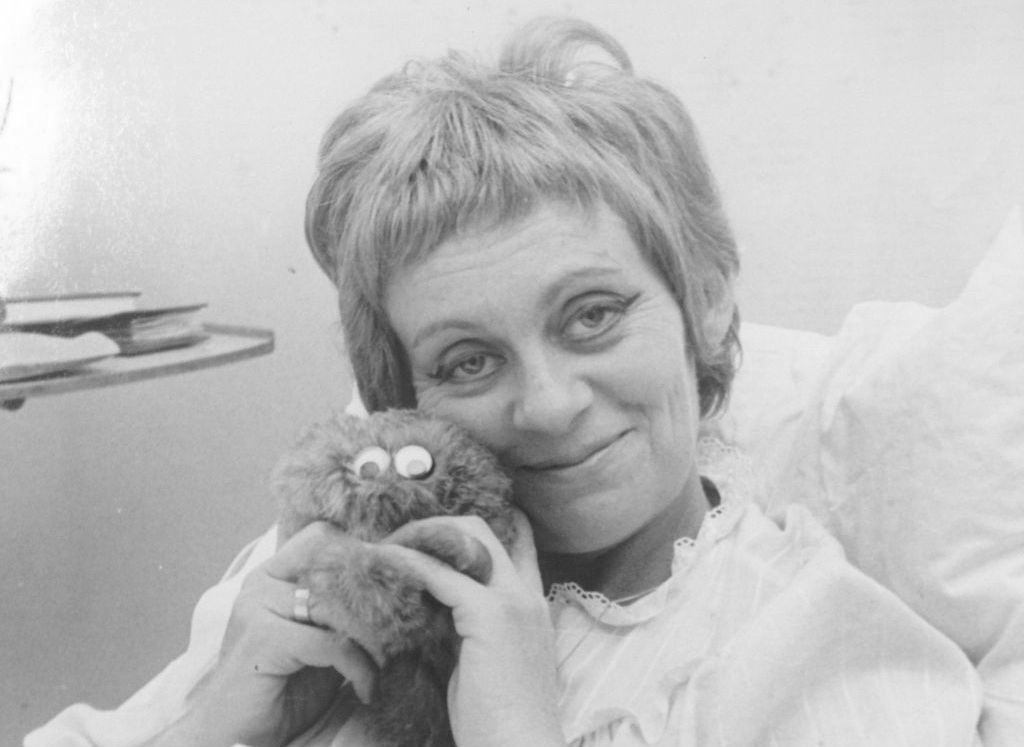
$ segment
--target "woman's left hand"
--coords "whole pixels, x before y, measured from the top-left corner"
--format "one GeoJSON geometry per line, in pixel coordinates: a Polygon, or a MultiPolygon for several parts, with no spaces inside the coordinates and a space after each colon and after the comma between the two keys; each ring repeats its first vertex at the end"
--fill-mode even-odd
{"type": "Polygon", "coordinates": [[[532,534],[527,518],[517,511],[517,540],[508,553],[484,521],[476,517],[422,519],[422,524],[437,522],[456,527],[479,539],[492,555],[493,571],[487,584],[481,584],[435,558],[401,546],[391,545],[391,550],[435,598],[452,609],[455,627],[461,641],[457,665],[449,685],[448,702],[454,738],[459,747],[506,747],[524,745],[564,745],[557,712],[558,691],[553,631],[538,568],[532,534]]]}

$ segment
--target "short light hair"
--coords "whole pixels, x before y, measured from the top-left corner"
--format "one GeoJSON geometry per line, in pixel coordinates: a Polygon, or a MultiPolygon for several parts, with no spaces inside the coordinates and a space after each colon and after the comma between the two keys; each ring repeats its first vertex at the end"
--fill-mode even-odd
{"type": "Polygon", "coordinates": [[[731,282],[738,269],[738,251],[694,125],[679,99],[659,84],[634,75],[629,57],[616,40],[588,23],[568,18],[541,18],[526,25],[508,40],[496,66],[480,64],[454,52],[434,61],[409,63],[346,108],[329,127],[319,150],[319,172],[307,199],[306,237],[319,264],[336,285],[344,336],[359,391],[369,411],[417,406],[408,358],[385,312],[385,291],[394,271],[424,259],[436,246],[466,230],[484,230],[525,218],[544,203],[560,203],[588,211],[606,205],[623,220],[639,250],[665,282],[682,310],[688,345],[694,356],[702,416],[715,412],[726,399],[739,357],[736,308],[724,339],[707,340],[702,322],[723,298],[731,304],[731,282]]]}

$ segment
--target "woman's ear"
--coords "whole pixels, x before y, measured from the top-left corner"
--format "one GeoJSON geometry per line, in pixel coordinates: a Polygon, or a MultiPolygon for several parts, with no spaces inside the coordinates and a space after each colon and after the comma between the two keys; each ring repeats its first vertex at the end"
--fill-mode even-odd
{"type": "Polygon", "coordinates": [[[716,348],[722,345],[731,326],[736,312],[736,307],[731,279],[725,280],[718,287],[714,289],[715,297],[709,299],[709,306],[703,320],[703,331],[705,339],[710,346],[716,348]]]}

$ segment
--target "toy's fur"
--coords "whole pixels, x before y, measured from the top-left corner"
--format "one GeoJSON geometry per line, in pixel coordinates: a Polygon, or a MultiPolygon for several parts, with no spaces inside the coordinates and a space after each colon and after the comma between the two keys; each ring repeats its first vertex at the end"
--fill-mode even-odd
{"type": "Polygon", "coordinates": [[[381,541],[396,542],[434,555],[483,583],[490,577],[490,555],[479,541],[458,530],[402,526],[413,520],[435,516],[477,515],[484,519],[507,548],[514,539],[510,483],[492,454],[454,425],[410,411],[394,410],[361,418],[339,414],[312,426],[273,471],[272,485],[280,506],[279,530],[282,542],[313,521],[326,520],[343,530],[346,536],[324,552],[297,582],[310,589],[310,615],[314,623],[336,631],[362,645],[381,667],[370,706],[370,726],[382,744],[409,747],[452,745],[446,705],[447,686],[456,658],[456,638],[450,612],[428,595],[404,569],[377,550],[381,541]],[[422,445],[433,458],[433,470],[418,480],[397,474],[393,456],[406,445],[422,445]],[[353,459],[368,446],[379,446],[392,456],[390,466],[373,477],[361,476],[353,470],[353,459]]]}

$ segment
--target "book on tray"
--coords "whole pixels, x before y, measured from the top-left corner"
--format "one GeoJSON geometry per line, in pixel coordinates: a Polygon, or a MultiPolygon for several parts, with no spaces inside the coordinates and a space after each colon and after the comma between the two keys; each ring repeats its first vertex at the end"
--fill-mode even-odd
{"type": "Polygon", "coordinates": [[[140,292],[132,291],[51,294],[24,296],[0,297],[0,324],[8,326],[50,323],[75,319],[85,319],[112,315],[137,309],[140,292]]]}
{"type": "Polygon", "coordinates": [[[120,354],[118,345],[107,337],[97,332],[87,333],[71,338],[17,331],[4,330],[0,335],[0,384],[43,376],[57,375],[76,370],[88,365],[120,354]]]}
{"type": "Polygon", "coordinates": [[[0,304],[6,307],[6,317],[0,321],[0,331],[16,331],[66,337],[75,337],[90,332],[99,332],[117,343],[121,355],[135,355],[191,345],[209,338],[200,317],[206,303],[139,309],[137,293],[110,294],[77,294],[73,296],[48,297],[52,299],[74,299],[61,307],[53,306],[44,314],[34,306],[30,312],[15,306],[31,304],[23,298],[3,300],[0,304]],[[116,297],[125,303],[133,295],[131,308],[123,308],[105,313],[94,313],[98,307],[76,303],[90,296],[95,300],[113,301],[116,297]]]}

